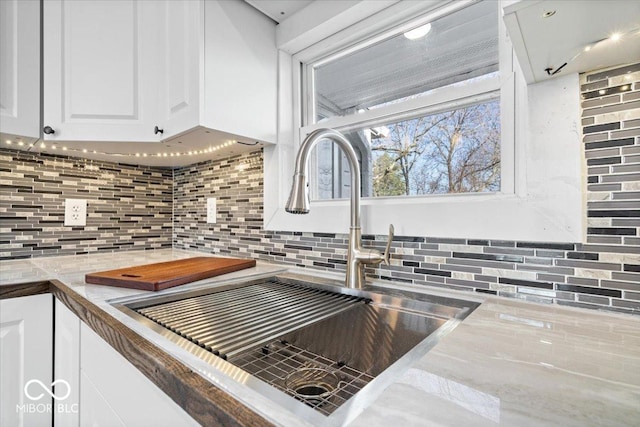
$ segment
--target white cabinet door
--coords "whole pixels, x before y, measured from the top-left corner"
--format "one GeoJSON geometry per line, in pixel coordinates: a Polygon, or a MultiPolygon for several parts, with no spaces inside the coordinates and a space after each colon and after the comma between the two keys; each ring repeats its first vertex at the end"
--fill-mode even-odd
{"type": "Polygon", "coordinates": [[[163,47],[161,55],[163,62],[157,70],[161,79],[159,93],[161,97],[158,121],[164,131],[163,136],[166,139],[194,128],[199,125],[200,90],[202,74],[200,64],[203,53],[201,40],[204,30],[203,17],[202,13],[204,5],[202,0],[185,1],[181,0],[167,0],[157,3],[162,19],[162,26],[161,37],[158,41],[163,47]]]}
{"type": "Polygon", "coordinates": [[[43,135],[48,140],[75,141],[160,141],[162,134],[154,134],[154,128],[157,124],[158,86],[157,68],[160,63],[161,44],[158,40],[159,31],[158,8],[155,1],[135,0],[108,1],[48,0],[44,2],[44,125],[52,128],[55,133],[43,135]]]}
{"type": "Polygon", "coordinates": [[[80,419],[80,426],[103,427],[126,427],[126,425],[120,418],[115,411],[93,383],[85,374],[81,374],[82,394],[82,409],[80,419]]]}
{"type": "Polygon", "coordinates": [[[81,425],[117,425],[170,427],[179,426],[198,426],[197,422],[89,327],[81,322],[80,358],[81,364],[80,386],[81,394],[80,403],[81,425]],[[115,421],[111,423],[100,418],[104,416],[115,421]]]}
{"type": "Polygon", "coordinates": [[[162,41],[164,62],[158,71],[163,74],[161,112],[165,140],[200,126],[227,133],[229,139],[242,139],[246,142],[276,142],[277,80],[277,51],[275,39],[275,23],[247,4],[239,1],[196,0],[192,1],[168,0],[160,3],[162,8],[164,37],[162,41]]]}
{"type": "Polygon", "coordinates": [[[10,139],[14,140],[16,136],[26,137],[27,141],[38,139],[40,132],[40,0],[0,0],[0,131],[3,135],[2,139],[10,139]]]}
{"type": "Polygon", "coordinates": [[[67,393],[64,389],[52,390],[52,314],[53,298],[51,293],[0,300],[0,426],[14,427],[23,426],[51,426],[53,401],[52,394],[67,393]]]}
{"type": "Polygon", "coordinates": [[[151,1],[147,0],[46,0],[44,4],[44,111],[43,126],[51,128],[54,133],[45,133],[44,139],[52,141],[135,142],[169,141],[176,136],[203,127],[227,133],[229,139],[241,138],[250,143],[254,141],[276,142],[277,80],[277,50],[275,42],[275,23],[242,1],[184,0],[151,1]],[[164,132],[155,133],[156,126],[164,132]]]}
{"type": "Polygon", "coordinates": [[[80,383],[79,379],[80,333],[80,319],[74,314],[59,300],[55,299],[54,322],[54,379],[66,381],[69,386],[69,395],[64,401],[64,405],[54,412],[54,426],[59,427],[79,427],[79,389],[80,383]]]}
{"type": "Polygon", "coordinates": [[[228,1],[206,1],[205,6],[205,62],[204,66],[205,84],[203,89],[205,109],[203,113],[201,124],[206,127],[245,137],[244,143],[251,143],[253,139],[265,142],[276,142],[277,80],[277,50],[275,38],[275,23],[244,2],[228,1]]]}

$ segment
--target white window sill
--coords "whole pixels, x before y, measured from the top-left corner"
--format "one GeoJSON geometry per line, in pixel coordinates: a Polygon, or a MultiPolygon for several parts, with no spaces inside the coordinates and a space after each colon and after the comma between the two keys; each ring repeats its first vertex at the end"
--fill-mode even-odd
{"type": "MultiPolygon", "coordinates": [[[[401,200],[363,200],[361,210],[363,234],[386,234],[389,223],[394,224],[396,234],[403,236],[422,236],[444,238],[488,239],[555,242],[582,242],[583,226],[574,220],[582,215],[582,209],[572,209],[571,205],[581,205],[581,198],[576,202],[562,193],[543,198],[523,198],[512,195],[494,195],[452,198],[445,200],[401,200]]],[[[264,227],[269,230],[280,231],[315,232],[346,234],[349,229],[349,202],[341,200],[330,202],[312,202],[309,215],[292,215],[285,212],[283,208],[273,213],[264,227]]]]}
{"type": "MultiPolygon", "coordinates": [[[[397,235],[451,238],[490,239],[550,242],[584,242],[585,222],[583,171],[583,154],[580,131],[580,117],[578,76],[574,74],[535,85],[520,85],[516,90],[526,92],[521,94],[516,121],[515,178],[515,194],[480,194],[433,196],[399,199],[365,199],[362,203],[362,226],[364,234],[386,235],[389,222],[394,224],[397,235]]],[[[279,231],[348,233],[349,212],[348,201],[314,202],[308,215],[290,215],[283,210],[288,195],[293,171],[295,151],[291,137],[283,133],[278,145],[265,149],[265,229],[279,231]]]]}

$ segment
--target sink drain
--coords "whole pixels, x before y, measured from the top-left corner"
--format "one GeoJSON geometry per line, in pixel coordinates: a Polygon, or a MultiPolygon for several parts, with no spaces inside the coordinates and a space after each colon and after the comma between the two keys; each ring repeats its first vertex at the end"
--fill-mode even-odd
{"type": "Polygon", "coordinates": [[[330,401],[334,394],[340,387],[342,383],[338,377],[334,373],[322,368],[301,368],[287,375],[284,382],[285,388],[297,398],[312,406],[318,407],[330,401]]]}

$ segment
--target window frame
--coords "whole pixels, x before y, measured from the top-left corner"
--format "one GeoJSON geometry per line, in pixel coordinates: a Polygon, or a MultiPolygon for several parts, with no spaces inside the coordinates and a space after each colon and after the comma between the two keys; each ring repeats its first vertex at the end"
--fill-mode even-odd
{"type": "MultiPolygon", "coordinates": [[[[427,94],[351,115],[330,117],[320,123],[316,123],[314,76],[315,68],[417,27],[468,7],[478,1],[466,1],[452,3],[426,12],[420,15],[375,32],[342,46],[314,45],[294,55],[294,81],[301,81],[299,90],[294,96],[301,98],[294,111],[296,123],[300,123],[297,139],[298,144],[309,134],[318,128],[331,128],[342,132],[389,122],[407,120],[412,118],[444,112],[497,99],[500,99],[501,147],[501,190],[487,194],[514,194],[515,186],[514,142],[515,114],[513,108],[504,108],[508,105],[513,105],[515,93],[510,77],[513,73],[511,54],[511,46],[506,44],[500,34],[502,25],[497,21],[499,42],[498,65],[498,75],[461,86],[435,88],[427,94]]],[[[392,196],[400,198],[424,198],[465,196],[465,193],[402,196],[392,196]]],[[[339,199],[313,200],[313,202],[334,202],[339,199]]],[[[342,36],[349,33],[349,29],[338,32],[335,36],[342,36]]],[[[363,197],[363,200],[377,199],[380,197],[363,197]]]]}
{"type": "MultiPolygon", "coordinates": [[[[361,201],[363,234],[385,234],[389,223],[394,223],[398,235],[456,238],[523,240],[553,242],[581,241],[583,236],[583,202],[578,181],[582,179],[575,161],[584,155],[577,149],[575,129],[579,119],[579,101],[570,92],[577,87],[577,76],[565,76],[541,85],[533,94],[543,100],[532,107],[527,85],[523,78],[501,18],[499,24],[499,57],[500,77],[456,88],[455,96],[447,96],[436,89],[432,94],[406,101],[412,114],[418,111],[441,111],[447,107],[477,102],[499,90],[502,132],[501,151],[501,190],[494,193],[469,193],[365,198],[361,201]],[[533,172],[540,168],[539,149],[550,150],[548,139],[558,137],[562,142],[557,150],[563,155],[548,162],[553,171],[548,177],[537,177],[533,172]],[[552,120],[548,131],[532,133],[529,127],[529,114],[533,121],[552,120]],[[564,91],[560,100],[555,100],[558,91],[564,91]],[[566,186],[571,193],[562,193],[566,186]],[[558,122],[561,115],[566,122],[558,122]],[[553,97],[554,101],[550,107],[548,103],[553,97]]],[[[265,147],[265,188],[264,229],[274,231],[348,233],[348,200],[312,200],[310,214],[301,216],[284,213],[284,208],[290,189],[296,152],[306,133],[320,127],[348,125],[348,119],[337,117],[318,124],[303,127],[304,115],[310,112],[305,104],[309,98],[302,96],[308,76],[304,69],[309,64],[342,50],[352,48],[365,38],[375,41],[377,37],[387,37],[390,31],[401,32],[472,2],[425,2],[419,15],[414,2],[401,2],[334,33],[293,55],[283,51],[279,52],[279,133],[277,146],[265,147]]],[[[395,105],[370,110],[358,116],[358,124],[382,117],[392,117],[395,105]]],[[[501,0],[500,9],[509,0],[501,0]]]]}

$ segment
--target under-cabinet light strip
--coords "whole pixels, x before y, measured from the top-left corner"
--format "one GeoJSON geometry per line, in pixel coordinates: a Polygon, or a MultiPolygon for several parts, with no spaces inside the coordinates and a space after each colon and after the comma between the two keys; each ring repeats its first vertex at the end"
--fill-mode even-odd
{"type": "MultiPolygon", "coordinates": [[[[42,150],[49,148],[50,152],[57,152],[59,151],[80,153],[87,154],[87,153],[118,157],[172,157],[191,156],[212,153],[224,148],[234,145],[237,141],[228,141],[222,144],[199,150],[192,150],[181,152],[173,152],[151,153],[142,152],[132,153],[119,153],[105,152],[96,150],[92,150],[84,148],[72,148],[59,144],[53,143],[48,146],[45,142],[35,142],[29,145],[29,149],[38,148],[42,150]]],[[[4,141],[6,145],[15,145],[22,147],[26,145],[23,141],[13,141],[8,139],[4,141]]]]}

